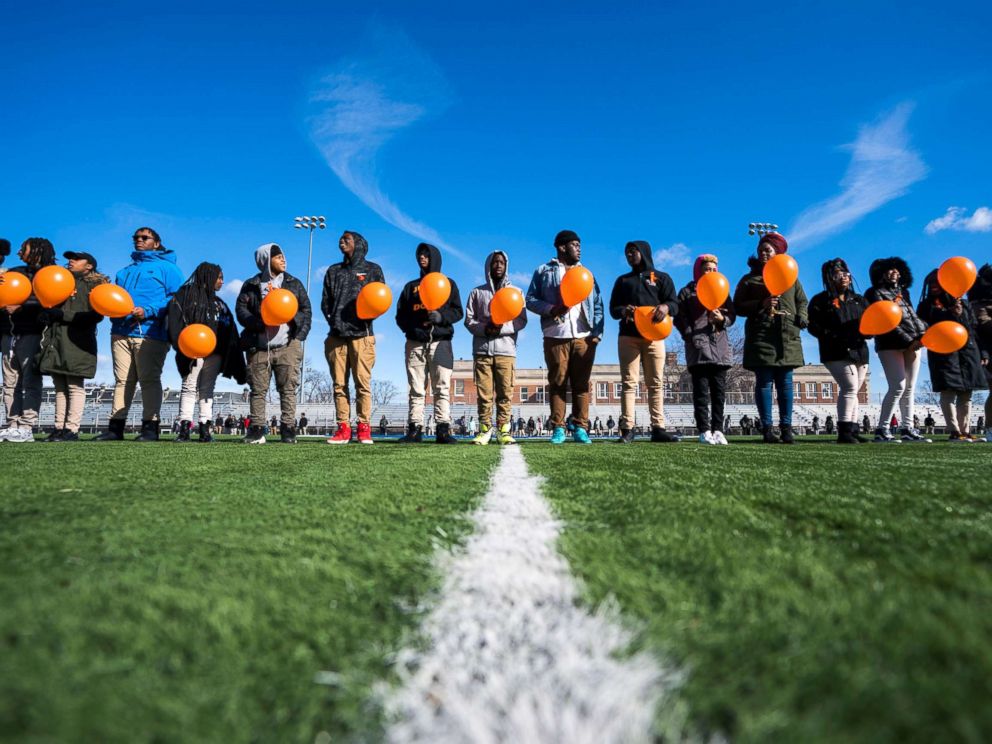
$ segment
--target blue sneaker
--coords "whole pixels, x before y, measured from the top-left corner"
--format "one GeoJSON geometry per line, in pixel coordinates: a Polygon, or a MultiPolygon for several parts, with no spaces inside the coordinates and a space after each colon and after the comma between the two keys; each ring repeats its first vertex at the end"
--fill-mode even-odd
{"type": "Polygon", "coordinates": [[[581,427],[576,427],[573,433],[573,439],[576,443],[583,444],[591,444],[591,441],[585,429],[581,427]]]}
{"type": "Polygon", "coordinates": [[[551,438],[551,444],[556,445],[560,445],[564,443],[566,438],[565,428],[559,426],[554,428],[553,434],[551,438]]]}

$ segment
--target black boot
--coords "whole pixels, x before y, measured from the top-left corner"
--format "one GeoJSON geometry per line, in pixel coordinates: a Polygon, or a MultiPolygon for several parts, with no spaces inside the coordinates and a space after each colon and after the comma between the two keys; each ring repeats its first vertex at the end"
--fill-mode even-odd
{"type": "Polygon", "coordinates": [[[145,442],[154,442],[159,440],[159,422],[154,420],[149,421],[142,421],[140,434],[136,437],[134,441],[145,442]]]}
{"type": "Polygon", "coordinates": [[[616,441],[616,443],[621,444],[629,444],[633,442],[635,438],[633,430],[629,429],[620,429],[620,437],[616,441]]]}
{"type": "Polygon", "coordinates": [[[855,423],[850,422],[838,422],[838,433],[837,444],[858,444],[860,443],[854,432],[855,423]]]}
{"type": "Polygon", "coordinates": [[[679,437],[668,433],[664,427],[652,426],[651,429],[651,442],[658,443],[667,443],[680,441],[679,437]]]}
{"type": "Polygon", "coordinates": [[[858,443],[867,443],[872,441],[867,438],[861,435],[861,431],[859,423],[851,423],[851,434],[858,443]]]}
{"type": "Polygon", "coordinates": [[[792,427],[791,425],[780,425],[780,443],[790,445],[795,444],[792,427]]]}
{"type": "Polygon", "coordinates": [[[123,440],[124,435],[125,423],[125,419],[111,419],[108,423],[108,430],[94,438],[94,441],[118,441],[123,440]]]}
{"type": "Polygon", "coordinates": [[[42,441],[49,442],[57,442],[64,441],[65,430],[63,429],[56,428],[42,441]]]}
{"type": "Polygon", "coordinates": [[[435,444],[458,444],[458,440],[450,433],[450,423],[438,423],[437,427],[437,431],[435,439],[435,444]]]}
{"type": "Polygon", "coordinates": [[[61,435],[60,441],[64,442],[79,441],[79,437],[78,432],[63,429],[61,435]]]}
{"type": "Polygon", "coordinates": [[[190,442],[190,436],[192,425],[191,421],[183,420],[180,424],[175,441],[178,442],[190,442]]]}
{"type": "Polygon", "coordinates": [[[212,426],[210,422],[200,422],[198,428],[198,434],[199,442],[204,443],[208,443],[213,441],[212,430],[211,432],[212,426]]]}
{"type": "Polygon", "coordinates": [[[293,425],[280,424],[280,430],[281,442],[287,444],[296,444],[296,429],[293,425]]]}
{"type": "Polygon", "coordinates": [[[423,443],[423,427],[412,423],[410,423],[406,434],[398,440],[398,443],[402,444],[423,443]]]}
{"type": "Polygon", "coordinates": [[[763,442],[767,444],[777,444],[781,441],[775,433],[773,427],[768,425],[762,427],[763,437],[763,442]]]}
{"type": "Polygon", "coordinates": [[[266,440],[261,426],[251,425],[245,437],[245,443],[250,444],[265,444],[266,440]]]}

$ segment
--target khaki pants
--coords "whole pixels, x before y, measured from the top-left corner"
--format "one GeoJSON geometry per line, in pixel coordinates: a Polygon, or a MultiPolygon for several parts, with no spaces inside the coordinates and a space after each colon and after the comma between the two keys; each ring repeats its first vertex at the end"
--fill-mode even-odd
{"type": "Polygon", "coordinates": [[[141,385],[143,411],[141,421],[158,421],[163,395],[161,380],[162,371],[169,348],[167,342],[146,338],[112,336],[112,354],[115,382],[113,405],[111,419],[125,419],[132,403],[137,383],[141,385]]]}
{"type": "Polygon", "coordinates": [[[586,338],[570,339],[544,338],[544,353],[548,371],[548,391],[550,400],[551,420],[553,427],[564,427],[565,417],[567,387],[571,387],[573,400],[572,405],[573,420],[576,426],[588,429],[588,418],[590,394],[590,379],[595,357],[596,345],[588,342],[586,338]]]}
{"type": "MultiPolygon", "coordinates": [[[[33,429],[38,423],[38,416],[42,395],[42,376],[35,361],[36,355],[40,352],[41,335],[28,334],[21,336],[3,335],[2,349],[3,398],[7,427],[33,429]]],[[[8,322],[8,317],[5,312],[0,322],[8,322]]]]}
{"type": "Polygon", "coordinates": [[[429,375],[434,402],[434,423],[450,423],[450,382],[453,366],[453,356],[450,340],[432,342],[429,346],[424,342],[407,340],[405,347],[409,402],[408,422],[419,426],[423,420],[426,386],[429,375]]]}
{"type": "Polygon", "coordinates": [[[477,407],[480,425],[484,427],[492,426],[493,400],[495,396],[497,408],[496,427],[500,427],[511,420],[512,412],[512,395],[515,371],[515,357],[503,355],[495,356],[478,356],[474,358],[473,374],[477,392],[477,407]]]}
{"type": "Polygon", "coordinates": [[[260,350],[248,355],[248,372],[250,391],[250,416],[252,425],[264,426],[266,421],[266,397],[273,375],[280,400],[281,415],[280,424],[294,428],[296,424],[296,396],[299,383],[300,367],[303,357],[302,343],[294,338],[285,346],[269,350],[260,350]]]}
{"type": "Polygon", "coordinates": [[[190,371],[183,380],[181,390],[179,410],[179,420],[184,421],[193,421],[194,404],[199,401],[198,421],[204,423],[211,422],[214,391],[217,378],[221,370],[222,358],[220,354],[212,354],[207,357],[193,360],[190,371]]]}
{"type": "Polygon", "coordinates": [[[664,427],[664,403],[663,376],[665,360],[665,348],[664,341],[649,341],[640,337],[620,336],[618,340],[618,351],[622,386],[621,413],[619,424],[620,430],[629,430],[635,428],[635,403],[641,368],[643,364],[645,383],[648,393],[651,427],[664,427]]]}
{"type": "Polygon", "coordinates": [[[337,422],[346,423],[350,421],[349,372],[354,384],[358,422],[370,424],[371,410],[371,375],[375,362],[375,336],[370,336],[356,338],[328,337],[325,341],[325,353],[334,387],[334,394],[337,422]]]}
{"type": "Polygon", "coordinates": [[[80,376],[53,374],[52,378],[55,391],[55,422],[54,426],[56,430],[64,429],[75,433],[79,431],[85,403],[84,377],[80,376]]]}

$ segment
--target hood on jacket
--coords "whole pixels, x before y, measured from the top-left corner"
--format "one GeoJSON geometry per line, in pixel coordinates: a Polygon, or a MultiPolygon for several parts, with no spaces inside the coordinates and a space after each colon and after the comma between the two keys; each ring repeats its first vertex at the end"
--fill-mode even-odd
{"type": "Polygon", "coordinates": [[[490,253],[487,257],[485,263],[485,271],[486,283],[493,292],[497,290],[510,285],[509,274],[509,260],[508,255],[503,251],[497,250],[490,253]],[[502,255],[506,263],[506,271],[502,281],[498,287],[494,285],[491,275],[491,265],[494,257],[498,255],[502,255]]]}
{"type": "Polygon", "coordinates": [[[718,259],[716,255],[712,254],[701,254],[695,259],[693,267],[693,281],[697,283],[703,274],[703,264],[711,262],[718,265],[718,259]]]}
{"type": "Polygon", "coordinates": [[[173,250],[164,248],[160,250],[141,251],[137,250],[131,252],[131,259],[136,263],[158,261],[165,261],[173,264],[177,264],[177,258],[176,254],[173,250]]]}
{"type": "Polygon", "coordinates": [[[91,288],[102,284],[109,283],[109,277],[101,273],[95,271],[91,271],[86,275],[80,278],[84,283],[88,284],[91,288]]]}
{"type": "Polygon", "coordinates": [[[647,241],[636,240],[630,241],[625,245],[625,249],[631,246],[636,247],[640,253],[642,261],[642,267],[636,271],[653,271],[655,267],[653,261],[652,253],[650,245],[647,241]]]}
{"type": "Polygon", "coordinates": [[[992,264],[986,263],[979,270],[974,284],[969,291],[968,296],[969,301],[986,303],[992,301],[992,264]]]}
{"type": "Polygon", "coordinates": [[[432,272],[440,272],[442,261],[440,250],[436,247],[427,243],[419,243],[415,252],[415,258],[423,250],[428,251],[429,257],[429,263],[427,268],[421,270],[421,277],[432,272]]]}
{"type": "Polygon", "coordinates": [[[368,244],[365,238],[360,234],[354,231],[345,231],[345,233],[352,236],[354,241],[355,247],[352,256],[343,260],[343,264],[347,266],[354,264],[358,264],[364,261],[368,252],[368,244]]]}
{"type": "Polygon", "coordinates": [[[904,289],[909,289],[913,283],[913,277],[910,269],[906,261],[898,257],[891,257],[877,259],[873,261],[869,268],[869,276],[873,287],[880,287],[884,285],[885,280],[885,276],[890,270],[894,268],[898,270],[900,274],[900,279],[899,286],[904,289]]]}
{"type": "Polygon", "coordinates": [[[271,256],[273,248],[279,248],[278,244],[272,243],[267,243],[258,247],[255,252],[255,261],[257,266],[261,273],[261,280],[264,282],[271,280],[270,268],[271,256]]]}

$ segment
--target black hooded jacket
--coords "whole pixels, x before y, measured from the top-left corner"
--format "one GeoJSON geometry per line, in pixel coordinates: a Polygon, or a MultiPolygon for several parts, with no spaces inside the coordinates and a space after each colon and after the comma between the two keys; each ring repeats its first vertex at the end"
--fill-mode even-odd
{"type": "Polygon", "coordinates": [[[918,307],[918,315],[931,325],[945,320],[960,323],[968,331],[968,340],[964,347],[950,354],[941,354],[928,349],[927,358],[932,388],[936,392],[942,392],[946,390],[969,391],[986,389],[988,385],[982,361],[983,357],[988,359],[988,353],[981,350],[977,342],[977,320],[969,302],[961,298],[961,315],[952,312],[956,299],[942,290],[932,292],[928,289],[936,283],[936,272],[932,271],[925,281],[925,288],[918,307]]]}
{"type": "Polygon", "coordinates": [[[642,269],[631,271],[618,277],[614,285],[609,302],[610,314],[615,319],[620,320],[619,336],[641,337],[633,320],[628,320],[623,317],[624,308],[629,305],[654,307],[660,304],[666,304],[673,319],[678,313],[678,304],[674,283],[667,273],[655,270],[651,253],[651,247],[647,241],[631,241],[627,245],[634,245],[639,251],[642,258],[642,269]]]}
{"type": "MultiPolygon", "coordinates": [[[[29,335],[41,335],[44,329],[44,324],[40,321],[38,316],[44,309],[32,290],[28,299],[23,302],[18,310],[12,314],[3,312],[0,321],[2,335],[24,336],[29,335]]],[[[24,265],[12,267],[9,271],[19,273],[25,276],[29,281],[33,282],[35,274],[42,268],[24,265]]]]}
{"type": "Polygon", "coordinates": [[[423,247],[427,248],[430,257],[428,267],[422,270],[420,276],[405,285],[396,306],[396,322],[405,335],[407,339],[420,342],[443,340],[450,340],[453,336],[453,326],[463,318],[463,311],[458,288],[454,280],[449,277],[451,292],[447,302],[438,310],[443,322],[433,325],[433,332],[427,316],[428,312],[419,301],[419,285],[423,276],[432,272],[440,272],[442,261],[439,249],[430,244],[422,243],[417,246],[418,251],[423,247]]]}
{"type": "Polygon", "coordinates": [[[865,294],[865,298],[869,304],[882,300],[895,301],[903,311],[902,321],[892,332],[875,337],[875,352],[887,350],[905,350],[925,333],[927,326],[916,314],[908,291],[914,281],[908,263],[898,257],[893,257],[874,260],[868,269],[872,286],[865,294]],[[894,267],[900,274],[899,286],[895,287],[888,284],[885,276],[894,267]]]}
{"type": "Polygon", "coordinates": [[[355,244],[354,252],[351,257],[330,266],[324,276],[321,310],[329,326],[329,337],[355,338],[373,335],[373,321],[360,319],[357,314],[357,297],[362,288],[370,282],[384,282],[384,277],[381,267],[377,264],[366,260],[368,249],[367,241],[358,233],[348,232],[353,236],[355,244]]]}
{"type": "Polygon", "coordinates": [[[216,335],[215,353],[221,356],[221,375],[231,378],[240,384],[247,383],[247,373],[245,357],[241,349],[239,336],[233,313],[228,306],[220,297],[215,297],[214,306],[196,307],[192,317],[185,315],[183,307],[186,294],[191,288],[185,283],[170,300],[167,307],[168,329],[171,344],[176,353],[175,360],[178,372],[185,378],[189,373],[194,361],[180,352],[178,340],[181,333],[187,326],[195,323],[207,325],[216,335]]]}
{"type": "Polygon", "coordinates": [[[863,365],[870,361],[866,340],[859,330],[861,318],[868,305],[867,299],[855,291],[852,283],[842,300],[834,288],[830,274],[838,264],[847,272],[847,264],[838,258],[824,263],[821,268],[824,291],[817,294],[810,300],[808,308],[808,332],[818,340],[821,363],[839,361],[863,365]]]}

